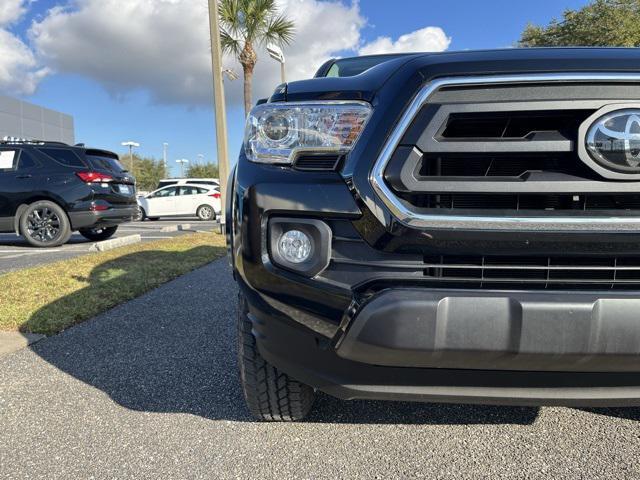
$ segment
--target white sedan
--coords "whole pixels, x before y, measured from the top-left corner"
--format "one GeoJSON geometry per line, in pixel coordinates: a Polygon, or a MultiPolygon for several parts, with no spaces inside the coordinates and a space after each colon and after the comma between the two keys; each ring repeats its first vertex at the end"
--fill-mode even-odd
{"type": "Polygon", "coordinates": [[[140,220],[147,218],[153,220],[167,216],[196,216],[201,220],[215,220],[221,211],[221,197],[218,188],[203,185],[188,184],[184,185],[163,187],[144,196],[138,197],[138,204],[140,208],[140,220]]]}

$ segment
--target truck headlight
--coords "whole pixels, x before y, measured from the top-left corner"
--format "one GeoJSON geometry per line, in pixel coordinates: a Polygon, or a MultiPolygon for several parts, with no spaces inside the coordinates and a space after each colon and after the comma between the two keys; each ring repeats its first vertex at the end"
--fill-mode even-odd
{"type": "Polygon", "coordinates": [[[357,141],[369,118],[372,110],[368,103],[352,101],[320,101],[316,102],[292,103],[267,103],[254,107],[247,118],[244,141],[245,154],[250,161],[274,164],[290,164],[300,152],[316,152],[347,153],[357,141]]]}

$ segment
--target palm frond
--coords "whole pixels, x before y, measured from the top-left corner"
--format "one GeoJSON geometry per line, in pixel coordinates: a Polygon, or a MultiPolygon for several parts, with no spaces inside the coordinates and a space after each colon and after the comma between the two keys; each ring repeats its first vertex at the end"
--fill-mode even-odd
{"type": "Polygon", "coordinates": [[[293,21],[289,20],[282,15],[279,15],[274,17],[269,18],[266,29],[263,34],[263,41],[266,43],[275,43],[281,45],[290,44],[295,35],[295,25],[293,21]]]}
{"type": "Polygon", "coordinates": [[[221,28],[220,33],[221,46],[223,53],[227,53],[235,56],[239,55],[242,49],[242,46],[240,41],[232,36],[232,35],[223,28],[221,28]]]}

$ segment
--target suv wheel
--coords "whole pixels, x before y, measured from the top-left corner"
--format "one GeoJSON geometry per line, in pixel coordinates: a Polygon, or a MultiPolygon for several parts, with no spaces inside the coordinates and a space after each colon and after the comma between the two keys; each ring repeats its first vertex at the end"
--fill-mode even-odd
{"type": "Polygon", "coordinates": [[[89,240],[94,241],[101,241],[106,240],[112,237],[116,232],[118,228],[116,225],[111,227],[97,227],[89,229],[80,229],[79,232],[80,234],[89,240]]]}
{"type": "Polygon", "coordinates": [[[19,221],[20,232],[30,245],[37,247],[57,247],[67,242],[71,235],[71,231],[69,219],[63,209],[52,201],[38,201],[28,206],[22,214],[19,221]]]}
{"type": "Polygon", "coordinates": [[[203,205],[199,207],[198,208],[196,214],[198,218],[202,221],[206,221],[215,220],[216,216],[214,209],[211,206],[207,205],[203,205]]]}
{"type": "Polygon", "coordinates": [[[238,353],[241,383],[247,405],[253,416],[261,420],[270,421],[296,421],[301,420],[309,413],[314,401],[315,393],[313,388],[292,378],[267,362],[260,354],[257,348],[255,338],[251,331],[251,322],[248,316],[248,307],[245,297],[240,293],[238,305],[238,353]]]}

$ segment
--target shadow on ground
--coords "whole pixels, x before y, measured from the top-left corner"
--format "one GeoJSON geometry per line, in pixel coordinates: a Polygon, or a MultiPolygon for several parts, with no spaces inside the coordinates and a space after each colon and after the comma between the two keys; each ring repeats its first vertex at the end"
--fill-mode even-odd
{"type": "MultiPolygon", "coordinates": [[[[215,420],[252,421],[246,410],[236,374],[235,287],[226,260],[222,259],[159,288],[128,304],[116,308],[99,317],[32,346],[32,350],[51,364],[79,380],[104,392],[119,405],[133,410],[149,412],[188,413],[215,420]]],[[[537,419],[539,408],[383,402],[359,401],[345,402],[320,394],[309,421],[323,423],[378,424],[531,424],[537,419]]],[[[593,413],[640,420],[640,409],[588,409],[593,413]]],[[[99,270],[90,276],[94,282],[104,281],[99,270]]],[[[126,282],[126,274],[112,281],[126,282]]]]}

